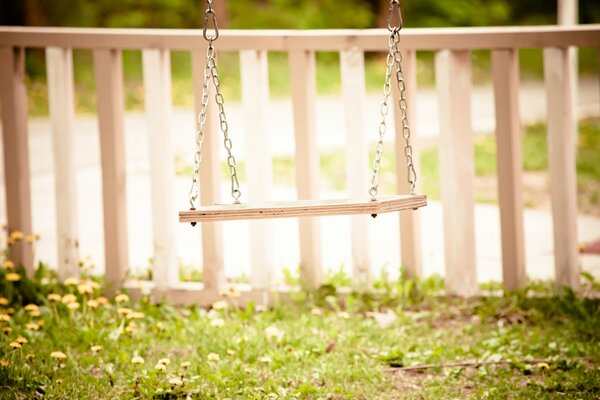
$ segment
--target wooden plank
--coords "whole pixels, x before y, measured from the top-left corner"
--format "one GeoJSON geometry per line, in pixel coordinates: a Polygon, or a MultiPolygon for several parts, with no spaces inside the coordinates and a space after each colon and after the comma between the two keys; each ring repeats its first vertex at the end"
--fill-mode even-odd
{"type": "MultiPolygon", "coordinates": [[[[409,279],[419,279],[422,275],[421,230],[420,217],[419,213],[409,210],[401,211],[399,216],[400,230],[401,264],[409,279]]],[[[418,178],[420,174],[419,149],[418,139],[415,135],[418,131],[416,114],[417,100],[417,66],[416,51],[409,51],[404,52],[403,63],[403,71],[406,90],[405,95],[407,106],[409,126],[411,131],[410,141],[412,149],[415,171],[418,178]]],[[[397,85],[392,85],[394,101],[395,143],[397,188],[399,194],[407,194],[411,192],[411,188],[408,182],[408,172],[405,152],[406,142],[403,136],[403,127],[401,113],[399,107],[400,93],[397,85]]],[[[417,177],[415,192],[420,192],[420,181],[417,177]]]]}
{"type": "MultiPolygon", "coordinates": [[[[298,199],[305,200],[319,198],[319,154],[316,139],[316,67],[315,52],[296,50],[289,52],[289,64],[291,83],[295,140],[296,183],[298,199]]],[[[319,220],[312,218],[303,218],[299,220],[300,236],[300,278],[304,286],[314,289],[321,284],[323,276],[322,267],[319,220]]]]}
{"type": "MultiPolygon", "coordinates": [[[[212,106],[207,114],[205,129],[206,133],[202,150],[203,157],[200,169],[200,201],[202,205],[211,205],[220,202],[220,192],[221,174],[219,156],[219,144],[222,143],[218,136],[216,116],[216,107],[213,101],[212,87],[210,87],[209,102],[212,106]]],[[[225,283],[224,266],[224,254],[222,225],[217,222],[203,222],[201,226],[202,237],[203,281],[206,287],[211,289],[220,287],[225,283]]],[[[206,50],[191,52],[193,85],[195,101],[195,114],[197,118],[201,108],[203,82],[206,50]]],[[[194,132],[190,132],[190,143],[195,145],[194,132]]]]}
{"type": "Polygon", "coordinates": [[[176,222],[173,217],[174,207],[175,180],[174,149],[171,130],[171,79],[170,52],[166,50],[148,49],[142,51],[146,117],[149,137],[150,178],[152,213],[153,241],[153,277],[158,289],[165,289],[177,283],[179,279],[175,240],[176,230],[176,222]]]}
{"type": "Polygon", "coordinates": [[[48,83],[48,99],[51,122],[54,163],[57,235],[58,276],[61,281],[67,278],[79,276],[79,242],[77,205],[75,147],[74,116],[74,88],[72,51],[68,48],[48,47],[46,51],[47,79],[48,83]]]}
{"type": "Polygon", "coordinates": [[[555,270],[556,280],[559,285],[566,285],[577,288],[580,281],[580,269],[578,257],[577,224],[577,199],[575,145],[575,133],[573,121],[574,113],[572,108],[569,51],[565,48],[545,48],[544,53],[544,72],[547,95],[548,133],[550,188],[552,205],[554,240],[555,270]]]}
{"type": "Polygon", "coordinates": [[[305,200],[261,203],[256,204],[250,203],[204,206],[196,210],[184,211],[179,212],[181,222],[219,221],[228,220],[253,219],[287,218],[344,215],[352,215],[365,214],[374,215],[402,210],[415,209],[426,206],[427,200],[425,195],[398,195],[394,196],[383,196],[376,201],[371,201],[370,198],[349,199],[305,200]]]}
{"type": "MultiPolygon", "coordinates": [[[[250,202],[263,202],[268,200],[270,196],[272,177],[272,159],[269,149],[269,85],[267,52],[248,50],[240,52],[242,98],[244,113],[244,125],[246,132],[246,164],[248,192],[248,198],[250,202]]],[[[270,248],[272,244],[270,223],[268,221],[256,220],[250,222],[251,254],[251,260],[250,283],[254,289],[267,289],[270,285],[274,261],[272,252],[270,248]]]]}
{"type": "Polygon", "coordinates": [[[478,288],[475,255],[474,208],[474,155],[473,134],[471,126],[471,63],[470,52],[444,50],[437,53],[435,61],[437,86],[439,99],[440,143],[440,177],[443,211],[446,272],[446,289],[449,293],[464,296],[476,295],[478,288]]]}
{"type": "MultiPolygon", "coordinates": [[[[553,46],[595,47],[600,41],[600,24],[586,24],[581,26],[558,27],[554,25],[546,26],[431,28],[403,28],[401,44],[404,49],[435,50],[445,49],[462,50],[516,48],[535,48],[553,46]]],[[[166,29],[134,29],[23,27],[1,27],[0,32],[0,46],[46,47],[51,46],[96,49],[106,48],[137,49],[154,48],[176,50],[205,50],[205,43],[200,30],[166,29]]],[[[386,44],[386,39],[389,35],[388,29],[346,30],[231,30],[221,29],[218,46],[221,51],[234,51],[246,49],[277,51],[299,50],[330,51],[348,50],[356,47],[364,51],[384,51],[386,44]]]]}
{"type": "MultiPolygon", "coordinates": [[[[365,137],[363,116],[364,112],[365,84],[364,59],[364,53],[355,48],[350,50],[340,52],[341,75],[342,85],[342,99],[344,107],[346,134],[346,178],[348,195],[355,198],[364,195],[368,189],[368,178],[369,166],[367,141],[365,137]]],[[[363,290],[369,287],[370,281],[370,267],[371,263],[369,233],[369,217],[364,215],[350,216],[353,285],[355,289],[363,290]]]]}
{"type": "Polygon", "coordinates": [[[503,282],[506,289],[515,290],[526,285],[527,281],[525,259],[523,218],[522,181],[522,160],[521,131],[518,94],[519,82],[518,52],[514,49],[494,50],[492,54],[492,68],[495,102],[497,157],[498,188],[500,211],[503,277],[503,282]]]}
{"type": "MultiPolygon", "coordinates": [[[[570,46],[568,52],[569,52],[570,72],[569,78],[570,80],[571,99],[573,112],[573,129],[577,132],[579,119],[578,114],[578,100],[579,94],[578,81],[579,73],[578,50],[575,46],[570,46]]],[[[578,17],[579,7],[578,0],[558,0],[558,20],[558,24],[562,26],[572,26],[578,24],[578,17]]],[[[574,144],[577,148],[578,138],[576,135],[574,144]]]]}
{"type": "MultiPolygon", "coordinates": [[[[2,107],[2,129],[4,160],[5,189],[8,232],[20,231],[26,234],[32,233],[29,159],[27,119],[27,96],[25,78],[25,50],[21,48],[0,47],[0,99],[2,107]]],[[[10,245],[8,257],[17,265],[23,265],[29,276],[33,276],[34,266],[34,259],[31,245],[22,240],[10,245]]]]}
{"type": "Polygon", "coordinates": [[[123,123],[124,109],[122,57],[120,50],[106,49],[94,50],[94,62],[100,142],[103,196],[105,263],[105,275],[109,290],[113,293],[120,288],[127,274],[128,268],[128,248],[127,225],[125,148],[123,123]]]}

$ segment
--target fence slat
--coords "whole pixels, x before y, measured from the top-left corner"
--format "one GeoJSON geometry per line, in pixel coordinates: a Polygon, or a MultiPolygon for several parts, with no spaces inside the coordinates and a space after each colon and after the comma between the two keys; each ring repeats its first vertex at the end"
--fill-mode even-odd
{"type": "MultiPolygon", "coordinates": [[[[213,106],[208,109],[205,128],[206,133],[202,151],[203,157],[200,169],[200,200],[202,205],[210,205],[220,202],[220,193],[221,175],[218,146],[221,142],[218,138],[217,126],[214,102],[214,91],[210,85],[209,101],[213,106]]],[[[217,222],[201,223],[203,264],[203,279],[204,287],[208,289],[218,289],[225,283],[224,266],[224,253],[222,224],[217,222]]],[[[195,102],[195,118],[199,114],[201,106],[205,59],[205,51],[191,51],[193,83],[195,102]]],[[[194,143],[193,131],[191,132],[190,143],[194,143]]]]}
{"type": "Polygon", "coordinates": [[[126,197],[126,180],[124,126],[124,108],[122,58],[120,50],[104,49],[94,50],[94,65],[97,100],[97,108],[99,127],[102,176],[104,223],[104,235],[106,279],[109,289],[113,293],[121,287],[128,271],[128,247],[126,197]]]}
{"type": "MultiPolygon", "coordinates": [[[[405,269],[408,278],[414,279],[422,276],[421,234],[420,213],[411,210],[399,212],[400,232],[401,264],[405,269]]],[[[406,51],[403,58],[403,70],[406,90],[405,95],[408,106],[408,119],[411,132],[410,142],[413,149],[413,156],[416,174],[420,178],[419,146],[417,134],[418,130],[416,114],[417,104],[417,60],[415,51],[406,51]]],[[[408,173],[405,154],[405,140],[403,136],[401,114],[398,104],[400,97],[397,85],[392,85],[395,104],[393,104],[395,127],[395,147],[398,194],[409,194],[411,190],[408,180],[408,173]]],[[[420,179],[416,181],[416,192],[420,192],[420,179]]]]}
{"type": "MultiPolygon", "coordinates": [[[[346,178],[348,194],[351,198],[358,198],[367,196],[368,182],[368,154],[363,121],[365,89],[364,53],[356,48],[340,52],[341,75],[342,85],[342,93],[345,115],[345,122],[347,135],[346,150],[346,178]]],[[[353,284],[356,289],[367,289],[370,282],[369,224],[368,216],[350,216],[351,228],[351,240],[353,276],[353,284]]]]}
{"type": "Polygon", "coordinates": [[[436,54],[435,63],[440,115],[440,180],[443,209],[446,273],[446,289],[449,293],[465,296],[474,295],[477,291],[477,281],[475,256],[474,209],[474,155],[473,134],[471,126],[471,60],[469,51],[456,51],[442,50],[436,54]]]}
{"type": "MultiPolygon", "coordinates": [[[[289,52],[289,63],[291,82],[295,139],[296,185],[299,199],[315,199],[319,197],[319,156],[316,139],[316,64],[314,51],[294,50],[289,52]]],[[[322,267],[319,220],[315,218],[299,218],[300,234],[301,280],[304,285],[311,288],[318,287],[322,280],[322,267]]]]}
{"type": "Polygon", "coordinates": [[[522,188],[522,159],[521,132],[518,91],[519,87],[519,77],[518,54],[515,49],[492,50],[492,68],[495,102],[497,158],[498,189],[500,210],[503,280],[504,286],[509,290],[514,290],[525,285],[527,281],[525,265],[522,188]]]}
{"type": "Polygon", "coordinates": [[[177,219],[172,217],[175,213],[174,200],[175,186],[174,149],[170,130],[171,120],[171,83],[170,54],[168,50],[148,49],[142,51],[146,117],[149,136],[149,148],[153,238],[153,279],[159,291],[167,289],[178,282],[178,270],[175,241],[177,219]]]}
{"type": "Polygon", "coordinates": [[[79,257],[79,243],[77,205],[76,196],[76,175],[74,117],[74,92],[72,50],[68,48],[48,47],[46,51],[46,56],[48,87],[48,99],[52,130],[52,137],[54,161],[57,235],[58,273],[59,280],[63,280],[69,277],[77,277],[79,273],[78,263],[79,257]]]}
{"type": "MultiPolygon", "coordinates": [[[[2,116],[5,186],[6,200],[7,222],[9,232],[20,231],[26,234],[32,233],[30,179],[28,145],[27,114],[27,96],[25,80],[25,50],[21,48],[15,49],[7,47],[0,49],[0,97],[2,108],[2,116]]],[[[23,265],[30,277],[33,273],[34,265],[32,246],[21,240],[10,246],[9,257],[17,265],[23,265]]]]}
{"type": "MultiPolygon", "coordinates": [[[[263,202],[269,200],[272,180],[272,159],[269,150],[269,132],[268,128],[269,102],[268,60],[266,51],[256,51],[251,50],[240,52],[242,96],[246,134],[246,164],[248,191],[248,201],[253,202],[263,202]]],[[[270,222],[266,220],[250,221],[251,255],[251,263],[250,284],[255,289],[265,289],[269,288],[273,266],[270,222]]]]}
{"type": "Polygon", "coordinates": [[[577,200],[575,146],[576,133],[573,121],[574,114],[571,99],[571,88],[569,51],[565,48],[545,48],[544,53],[544,70],[547,98],[550,188],[553,218],[555,266],[556,281],[560,285],[568,285],[575,288],[579,286],[580,276],[580,268],[578,260],[577,221],[577,200]]]}

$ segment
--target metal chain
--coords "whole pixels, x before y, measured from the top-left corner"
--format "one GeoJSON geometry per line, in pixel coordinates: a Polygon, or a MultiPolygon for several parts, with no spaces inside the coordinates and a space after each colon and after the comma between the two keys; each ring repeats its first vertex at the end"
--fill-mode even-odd
{"type": "Polygon", "coordinates": [[[415,194],[416,179],[417,179],[413,161],[413,151],[410,141],[410,131],[407,114],[407,103],[405,95],[405,83],[401,64],[402,62],[402,55],[399,49],[400,34],[399,33],[403,25],[403,21],[398,0],[391,0],[387,16],[387,21],[388,29],[391,33],[388,39],[388,54],[386,60],[386,68],[385,81],[383,89],[384,96],[380,111],[381,119],[379,126],[379,138],[377,143],[375,159],[373,165],[373,173],[369,192],[372,201],[376,201],[378,192],[378,176],[381,165],[381,161],[383,150],[383,141],[387,128],[386,120],[389,109],[389,99],[391,92],[391,77],[393,65],[396,65],[396,79],[400,97],[398,104],[401,113],[402,133],[405,140],[405,146],[404,151],[407,164],[407,179],[411,189],[411,195],[415,194]],[[396,26],[392,21],[396,14],[398,21],[396,26]]]}
{"type": "Polygon", "coordinates": [[[224,146],[227,152],[227,161],[230,173],[231,181],[231,195],[236,205],[240,203],[239,199],[241,195],[237,174],[235,158],[232,153],[232,142],[229,136],[228,128],[229,129],[224,107],[224,98],[220,89],[220,81],[218,73],[218,69],[215,62],[214,54],[215,52],[211,41],[208,50],[212,52],[212,56],[208,60],[207,65],[210,69],[211,75],[215,89],[215,100],[217,104],[219,113],[219,125],[224,138],[224,146]]]}
{"type": "Polygon", "coordinates": [[[208,87],[210,80],[211,73],[208,64],[209,53],[207,48],[207,62],[205,66],[204,73],[203,85],[201,103],[201,110],[197,119],[198,128],[196,131],[196,149],[194,157],[194,167],[192,179],[192,183],[189,196],[190,207],[193,209],[199,194],[199,170],[202,159],[202,147],[205,135],[205,124],[206,120],[209,96],[209,89],[208,87]]]}
{"type": "Polygon", "coordinates": [[[190,207],[194,209],[199,193],[199,170],[202,159],[202,147],[205,135],[205,126],[209,97],[209,91],[208,86],[211,78],[215,87],[215,100],[217,104],[219,115],[219,126],[224,138],[224,146],[227,152],[227,162],[229,167],[231,179],[231,194],[235,204],[240,204],[239,199],[241,195],[239,188],[235,158],[232,153],[232,142],[229,136],[229,128],[224,107],[224,98],[221,92],[219,75],[215,57],[216,53],[213,43],[219,36],[218,27],[214,10],[212,7],[213,0],[207,0],[207,8],[205,12],[203,36],[208,43],[201,101],[201,110],[198,116],[198,128],[196,132],[196,151],[194,157],[194,168],[191,188],[189,194],[190,207]],[[208,33],[209,26],[212,22],[214,29],[213,35],[208,33]]]}

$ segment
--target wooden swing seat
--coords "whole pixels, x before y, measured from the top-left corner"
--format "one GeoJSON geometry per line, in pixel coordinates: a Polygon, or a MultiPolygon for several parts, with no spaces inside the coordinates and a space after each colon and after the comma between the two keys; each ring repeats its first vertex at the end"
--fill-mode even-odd
{"type": "Polygon", "coordinates": [[[301,217],[312,217],[342,215],[369,214],[374,216],[378,214],[406,210],[413,210],[427,205],[427,195],[396,195],[394,196],[382,197],[375,201],[368,198],[356,199],[310,200],[287,201],[249,204],[233,204],[204,206],[194,210],[179,211],[179,221],[184,223],[207,222],[234,220],[284,218],[301,217]]]}

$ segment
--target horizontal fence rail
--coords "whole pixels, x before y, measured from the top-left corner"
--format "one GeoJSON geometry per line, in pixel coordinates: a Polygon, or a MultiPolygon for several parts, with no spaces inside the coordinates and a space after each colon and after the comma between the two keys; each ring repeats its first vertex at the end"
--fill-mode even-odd
{"type": "MultiPolygon", "coordinates": [[[[225,286],[223,228],[220,222],[201,223],[202,240],[188,245],[202,247],[203,284],[179,283],[174,240],[176,225],[172,137],[170,133],[171,115],[170,51],[190,51],[196,114],[201,109],[205,43],[199,30],[0,27],[0,82],[8,230],[31,231],[31,206],[24,48],[44,48],[46,53],[57,209],[58,270],[60,279],[77,274],[78,242],[76,197],[72,49],[92,49],[94,59],[102,174],[106,279],[113,293],[126,285],[129,263],[126,186],[122,50],[142,50],[150,168],[153,236],[153,283],[147,284],[157,300],[165,297],[175,303],[211,303],[225,286]]],[[[434,51],[440,127],[440,169],[445,247],[446,291],[463,296],[477,294],[473,139],[471,123],[471,50],[491,50],[496,119],[496,130],[503,280],[506,288],[516,289],[526,284],[523,222],[521,128],[518,101],[518,48],[544,48],[544,70],[548,102],[549,167],[554,228],[555,275],[558,283],[578,287],[580,265],[577,256],[575,131],[569,47],[600,47],[600,25],[569,26],[403,29],[400,45],[404,52],[405,83],[412,131],[417,133],[415,104],[418,93],[416,78],[416,52],[434,51]]],[[[266,126],[269,118],[268,51],[288,52],[293,114],[297,198],[319,199],[319,156],[316,137],[316,51],[339,51],[344,115],[347,137],[345,152],[349,196],[360,196],[368,179],[366,136],[362,129],[365,92],[364,53],[386,51],[388,31],[381,29],[365,30],[220,30],[218,50],[239,52],[245,128],[249,139],[246,160],[250,201],[268,200],[273,176],[266,126]]],[[[251,243],[251,283],[243,288],[243,301],[265,302],[272,291],[271,226],[267,220],[249,223],[251,243]]],[[[318,218],[300,218],[299,225],[301,283],[315,288],[323,282],[321,230],[318,218]]],[[[202,205],[220,202],[220,165],[217,115],[209,111],[200,173],[202,205]]],[[[418,279],[422,270],[421,223],[417,212],[399,213],[400,257],[408,276],[418,279]]],[[[351,216],[350,225],[354,287],[361,290],[369,286],[369,216],[351,216]]],[[[401,116],[394,112],[397,185],[400,193],[407,193],[401,116]]],[[[34,260],[31,247],[21,243],[10,248],[10,257],[32,273],[34,260]]],[[[399,92],[394,86],[393,97],[398,102],[399,92]]],[[[417,158],[419,143],[413,143],[417,158]]]]}

